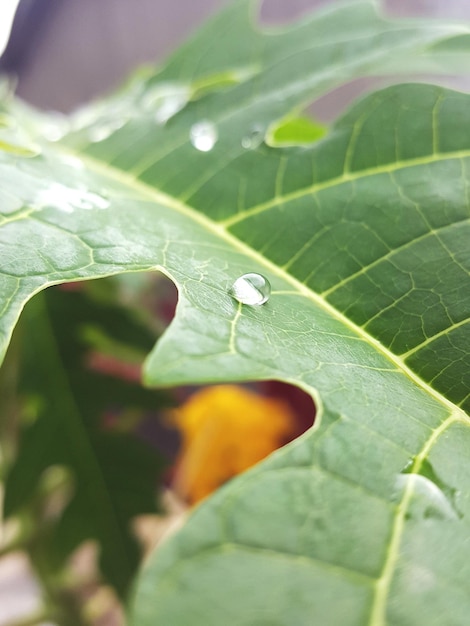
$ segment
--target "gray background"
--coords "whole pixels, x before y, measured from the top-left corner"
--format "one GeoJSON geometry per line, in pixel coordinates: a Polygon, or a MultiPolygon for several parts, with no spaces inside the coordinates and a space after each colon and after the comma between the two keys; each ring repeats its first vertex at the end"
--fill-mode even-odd
{"type": "MultiPolygon", "coordinates": [[[[18,95],[43,108],[67,111],[115,87],[137,66],[151,62],[160,62],[195,30],[206,18],[226,4],[226,0],[22,0],[10,45],[0,65],[18,78],[18,95]]],[[[422,14],[470,19],[470,0],[387,0],[382,3],[389,14],[407,16],[422,14]]],[[[323,4],[331,3],[336,0],[265,0],[261,4],[260,19],[265,23],[277,23],[291,20],[323,4]]],[[[343,93],[340,98],[348,99],[364,87],[361,83],[343,93]]]]}

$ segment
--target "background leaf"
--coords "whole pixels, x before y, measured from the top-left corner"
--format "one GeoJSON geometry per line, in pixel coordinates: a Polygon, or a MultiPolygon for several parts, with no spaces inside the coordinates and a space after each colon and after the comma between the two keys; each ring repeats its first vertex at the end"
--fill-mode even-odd
{"type": "Polygon", "coordinates": [[[135,384],[97,374],[86,366],[86,346],[81,336],[86,323],[98,324],[106,322],[108,332],[118,332],[129,340],[145,345],[152,338],[124,310],[91,300],[83,292],[63,292],[53,289],[31,303],[22,319],[20,342],[24,345],[19,393],[29,420],[21,433],[19,451],[6,479],[4,508],[6,517],[38,508],[38,488],[51,469],[60,467],[67,471],[71,485],[64,495],[64,510],[52,516],[44,529],[38,522],[37,531],[43,534],[29,538],[33,560],[55,572],[63,567],[73,551],[88,539],[97,539],[101,551],[100,558],[103,574],[121,595],[125,594],[139,561],[140,551],[130,526],[133,516],[155,512],[157,480],[165,462],[150,448],[132,434],[113,431],[105,420],[108,413],[132,409],[143,415],[144,410],[155,412],[162,401],[158,394],[140,388],[135,384]]]}

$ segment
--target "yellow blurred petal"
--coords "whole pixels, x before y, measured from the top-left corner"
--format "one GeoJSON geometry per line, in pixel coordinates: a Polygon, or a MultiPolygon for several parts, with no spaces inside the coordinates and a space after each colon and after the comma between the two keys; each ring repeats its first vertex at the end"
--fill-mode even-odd
{"type": "Polygon", "coordinates": [[[263,397],[234,384],[205,388],[191,396],[183,406],[172,414],[172,420],[182,434],[182,446],[177,462],[177,469],[173,485],[178,494],[192,504],[197,502],[208,495],[228,480],[252,466],[285,443],[293,432],[295,427],[295,415],[287,404],[281,400],[263,397]]]}

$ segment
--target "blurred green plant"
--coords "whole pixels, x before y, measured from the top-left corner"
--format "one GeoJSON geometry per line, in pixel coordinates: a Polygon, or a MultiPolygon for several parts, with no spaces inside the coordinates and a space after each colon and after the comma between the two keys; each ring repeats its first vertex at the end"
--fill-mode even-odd
{"type": "Polygon", "coordinates": [[[17,352],[19,375],[16,387],[16,423],[20,430],[18,447],[15,437],[4,437],[2,443],[7,453],[4,511],[5,518],[19,520],[12,542],[11,550],[25,549],[46,587],[47,619],[58,624],[76,624],[81,615],[78,600],[66,592],[70,557],[86,540],[95,540],[99,548],[99,565],[105,578],[123,598],[138,566],[140,550],[130,524],[135,515],[157,512],[157,491],[162,472],[169,462],[136,435],[136,426],[148,415],[155,415],[159,408],[168,406],[169,400],[165,395],[144,389],[138,382],[142,358],[155,341],[155,333],[145,326],[134,311],[119,304],[119,290],[115,282],[101,281],[99,285],[77,284],[72,291],[55,287],[37,297],[26,307],[14,341],[20,348],[17,352]]]}

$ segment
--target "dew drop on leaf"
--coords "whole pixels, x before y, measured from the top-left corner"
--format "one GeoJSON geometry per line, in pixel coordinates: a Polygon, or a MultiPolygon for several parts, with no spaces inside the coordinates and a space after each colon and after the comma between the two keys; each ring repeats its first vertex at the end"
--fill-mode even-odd
{"type": "Polygon", "coordinates": [[[41,132],[45,139],[50,142],[56,142],[61,140],[70,130],[70,123],[66,116],[58,113],[50,114],[50,119],[44,120],[41,124],[41,132]]]}
{"type": "Polygon", "coordinates": [[[403,499],[406,489],[409,489],[410,481],[412,485],[412,496],[408,505],[407,514],[407,519],[421,520],[430,519],[455,520],[459,518],[459,514],[455,507],[455,503],[450,500],[439,486],[425,476],[413,473],[401,474],[397,479],[396,487],[399,501],[403,499]]]}
{"type": "Polygon", "coordinates": [[[185,91],[180,94],[174,94],[173,96],[169,96],[160,102],[154,114],[155,120],[158,124],[164,124],[181,110],[183,109],[186,104],[188,99],[186,91],[185,91]]]}
{"type": "Polygon", "coordinates": [[[88,138],[91,143],[98,143],[103,141],[107,139],[115,132],[121,128],[126,124],[127,120],[125,117],[117,118],[106,123],[100,122],[90,128],[88,134],[88,138]]]}
{"type": "Polygon", "coordinates": [[[216,127],[211,121],[204,120],[194,124],[190,130],[190,140],[192,145],[198,150],[204,152],[211,151],[218,139],[218,135],[216,127]]]}
{"type": "Polygon", "coordinates": [[[256,273],[247,273],[238,278],[233,284],[228,293],[240,303],[253,306],[256,305],[261,305],[268,301],[271,291],[271,287],[267,278],[260,274],[256,273]]]}
{"type": "Polygon", "coordinates": [[[151,112],[156,123],[163,125],[186,106],[191,96],[191,91],[189,85],[176,83],[161,83],[152,87],[148,87],[146,92],[141,101],[141,105],[144,111],[151,112]]]}
{"type": "Polygon", "coordinates": [[[262,127],[258,125],[254,125],[251,129],[249,133],[243,137],[241,143],[243,148],[248,149],[255,149],[260,146],[264,139],[264,133],[262,127]]]}

